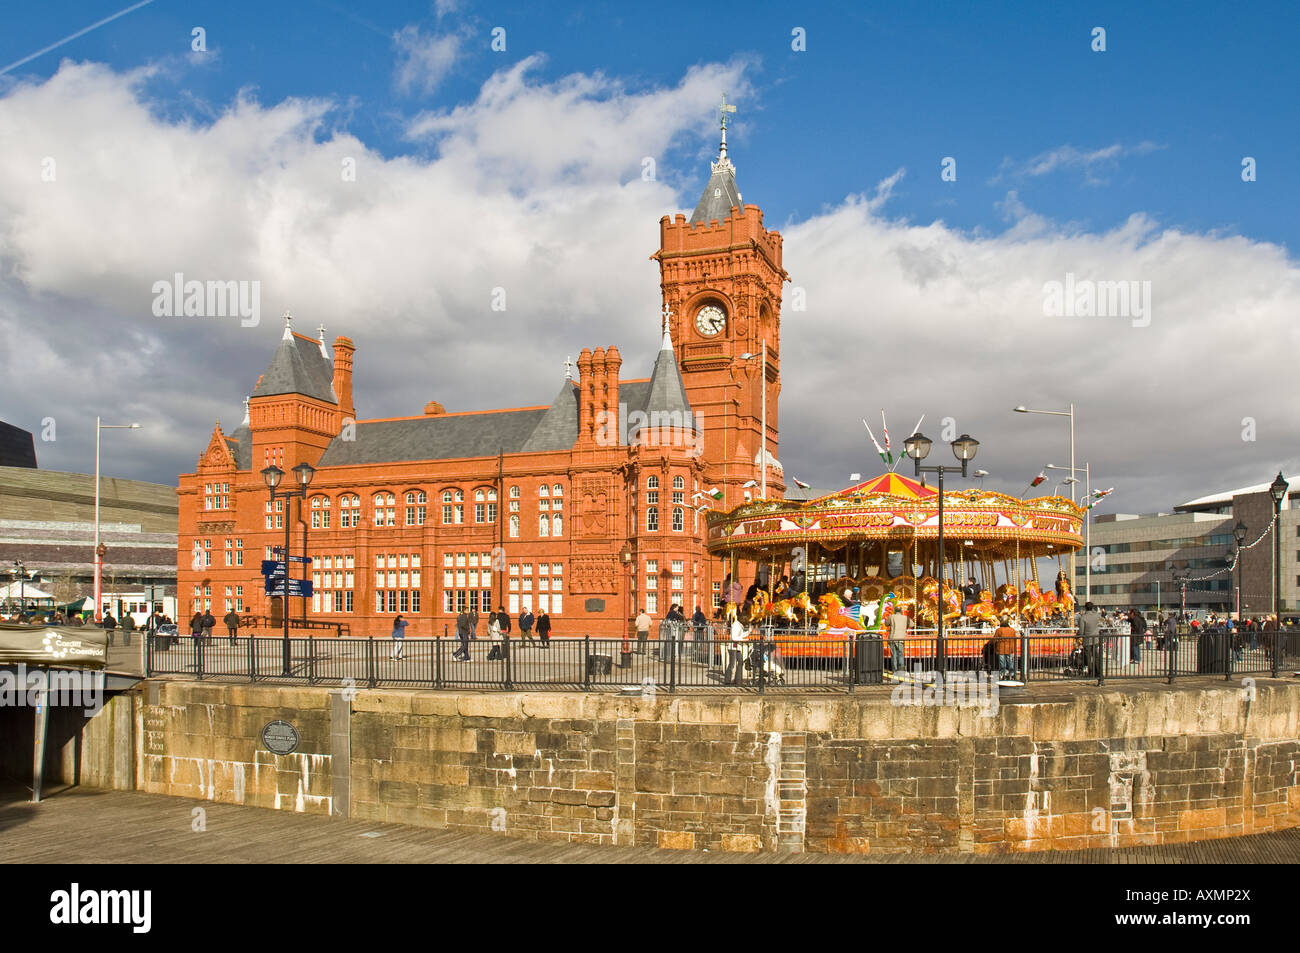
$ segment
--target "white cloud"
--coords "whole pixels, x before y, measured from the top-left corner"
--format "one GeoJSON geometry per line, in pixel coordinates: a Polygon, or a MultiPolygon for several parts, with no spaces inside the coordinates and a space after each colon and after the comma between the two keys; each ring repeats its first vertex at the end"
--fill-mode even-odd
{"type": "MultiPolygon", "coordinates": [[[[142,90],[146,76],[68,62],[46,82],[13,86],[0,105],[0,381],[5,420],[36,430],[45,415],[59,420],[59,443],[37,445],[43,467],[88,469],[95,416],[145,422],[146,430],[105,443],[106,471],[165,480],[194,465],[215,417],[232,429],[279,336],[277,315],[290,306],[302,331],[323,323],[357,341],[356,398],[362,416],[410,415],[435,398],[452,411],[548,402],[561,385],[564,358],[590,346],[618,344],[628,377],[648,374],[659,339],[657,269],[646,257],[657,248],[659,216],[694,206],[714,144],[713,107],[721,89],[745,101],[747,63],[696,66],[671,87],[629,91],[612,77],[578,74],[543,83],[530,59],[493,75],[473,102],[415,118],[408,132],[437,147],[432,158],[382,158],[346,132],[331,131],[334,103],[299,98],[263,106],[245,96],[207,124],[170,121],[152,109],[142,90]],[[154,318],[151,285],[179,271],[196,280],[261,280],[263,326],[246,330],[234,319],[154,318]],[[700,161],[673,168],[670,145],[698,141],[700,161]],[[40,180],[44,157],[57,159],[57,181],[40,180]],[[507,312],[489,308],[495,287],[507,289],[507,312]],[[640,178],[644,156],[657,158],[657,179],[640,178]],[[339,169],[355,159],[357,181],[344,181],[339,169]]],[[[857,418],[887,408],[896,441],[922,411],[936,440],[946,415],[981,440],[987,486],[1018,492],[1043,463],[1066,463],[1065,427],[1055,418],[1014,416],[1012,405],[1077,406],[1079,461],[1090,460],[1100,485],[1117,487],[1110,510],[1147,509],[1297,469],[1300,423],[1294,420],[1290,359],[1299,345],[1300,271],[1282,248],[1238,236],[1193,234],[1165,228],[1140,213],[1103,235],[1047,220],[1007,193],[1008,228],[997,236],[887,218],[884,203],[897,203],[901,169],[873,190],[783,229],[791,283],[807,290],[808,311],[784,313],[781,460],[805,481],[824,486],[873,467],[857,418]],[[1069,273],[1095,280],[1151,280],[1155,310],[1146,329],[1120,319],[1043,317],[1042,286],[1069,273]],[[1244,415],[1258,419],[1259,443],[1239,440],[1244,415]]],[[[730,144],[742,171],[764,160],[739,135],[730,144]]],[[[746,191],[747,199],[771,209],[771,198],[746,191]]]]}
{"type": "Polygon", "coordinates": [[[395,82],[398,89],[405,94],[416,92],[429,95],[438,87],[454,65],[460,53],[463,39],[460,35],[452,33],[428,35],[422,34],[418,27],[408,25],[392,36],[397,53],[397,62],[395,70],[395,82]]]}
{"type": "Polygon", "coordinates": [[[1118,166],[1119,160],[1124,156],[1145,155],[1164,147],[1148,141],[1144,141],[1134,146],[1125,146],[1119,143],[1091,150],[1082,150],[1068,144],[1038,154],[1027,160],[1018,162],[1008,157],[1003,159],[997,175],[990,180],[990,184],[996,184],[1008,178],[1038,177],[1066,170],[1077,170],[1082,172],[1086,184],[1097,186],[1108,184],[1108,177],[1118,166]]]}

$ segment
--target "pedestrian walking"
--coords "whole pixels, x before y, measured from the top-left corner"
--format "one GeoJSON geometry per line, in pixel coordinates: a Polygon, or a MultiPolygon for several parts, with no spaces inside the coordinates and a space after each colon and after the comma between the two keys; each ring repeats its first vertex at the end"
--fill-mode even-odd
{"type": "Polygon", "coordinates": [[[477,626],[479,622],[479,615],[476,606],[472,606],[469,611],[468,615],[469,623],[469,640],[476,640],[477,636],[477,626]]]}
{"type": "Polygon", "coordinates": [[[456,633],[459,640],[459,648],[453,655],[453,659],[459,661],[466,661],[470,660],[469,649],[469,643],[471,636],[470,614],[463,610],[457,615],[456,626],[456,633]]]}
{"type": "Polygon", "coordinates": [[[535,617],[529,607],[525,606],[518,618],[521,640],[526,643],[534,640],[533,629],[535,622],[535,617]]]}
{"type": "Polygon", "coordinates": [[[488,660],[503,660],[507,657],[510,626],[510,617],[505,611],[503,606],[499,606],[497,611],[489,616],[488,630],[489,636],[492,640],[493,646],[488,656],[488,660]]]}
{"type": "Polygon", "coordinates": [[[239,625],[239,614],[232,608],[225,616],[223,620],[227,628],[228,632],[229,641],[231,645],[236,645],[239,625]]]}
{"type": "Polygon", "coordinates": [[[536,618],[536,629],[541,641],[541,648],[549,650],[550,646],[551,621],[548,613],[544,609],[542,614],[536,618]]]}
{"type": "Polygon", "coordinates": [[[645,655],[652,619],[643,608],[635,618],[634,624],[637,633],[638,647],[637,653],[645,655]]]}
{"type": "Polygon", "coordinates": [[[390,658],[394,660],[401,660],[405,658],[403,652],[404,646],[405,630],[409,624],[400,614],[394,620],[391,636],[394,642],[394,648],[390,658]]]}

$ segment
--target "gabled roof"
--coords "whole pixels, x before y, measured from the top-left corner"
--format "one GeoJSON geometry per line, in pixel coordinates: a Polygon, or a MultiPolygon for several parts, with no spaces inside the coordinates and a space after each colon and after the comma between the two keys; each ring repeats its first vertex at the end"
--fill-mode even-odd
{"type": "Polygon", "coordinates": [[[300,394],[331,403],[339,402],[333,387],[333,362],[324,356],[319,341],[290,332],[287,329],[266,371],[252,394],[253,398],[286,394],[300,394]]]}
{"type": "Polygon", "coordinates": [[[690,220],[691,224],[702,223],[706,225],[712,220],[723,221],[728,217],[733,206],[743,207],[740,194],[735,178],[735,170],[728,161],[713,172],[690,220]]]}

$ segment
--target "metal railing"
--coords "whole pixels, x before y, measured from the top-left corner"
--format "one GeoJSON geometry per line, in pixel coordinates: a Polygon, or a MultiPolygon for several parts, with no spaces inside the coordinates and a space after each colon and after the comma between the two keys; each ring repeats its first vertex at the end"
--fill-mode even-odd
{"type": "MultiPolygon", "coordinates": [[[[490,689],[667,691],[723,690],[851,693],[859,687],[933,680],[940,665],[938,638],[925,630],[901,640],[865,634],[850,638],[817,637],[802,631],[770,629],[738,643],[717,636],[714,625],[701,630],[688,626],[649,640],[597,637],[534,639],[472,640],[463,659],[460,640],[445,637],[403,639],[290,637],[290,670],[284,671],[282,638],[261,636],[160,638],[149,634],[146,644],[146,674],[257,682],[265,680],[366,687],[401,687],[490,689]]],[[[945,630],[942,671],[971,678],[981,673],[1028,682],[1104,682],[1109,679],[1172,683],[1178,677],[1276,675],[1281,668],[1300,664],[1300,637],[1286,633],[1261,633],[1255,649],[1244,643],[1235,650],[1228,637],[1210,633],[1159,642],[1147,638],[1137,650],[1120,633],[1106,632],[1086,644],[1070,631],[1026,629],[1013,640],[996,641],[990,634],[945,630]]]]}

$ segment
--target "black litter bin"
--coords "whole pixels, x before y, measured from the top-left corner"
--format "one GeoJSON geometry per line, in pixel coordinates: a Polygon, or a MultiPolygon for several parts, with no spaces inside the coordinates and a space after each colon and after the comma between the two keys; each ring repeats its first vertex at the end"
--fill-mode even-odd
{"type": "Polygon", "coordinates": [[[881,638],[876,636],[858,637],[855,647],[856,667],[856,684],[880,684],[883,680],[883,644],[881,638]]]}
{"type": "Polygon", "coordinates": [[[612,671],[612,659],[611,655],[596,654],[587,657],[587,676],[609,675],[612,671]]]}
{"type": "Polygon", "coordinates": [[[1198,674],[1224,674],[1228,671],[1227,666],[1228,649],[1227,644],[1230,637],[1227,633],[1219,631],[1206,631],[1199,634],[1196,653],[1198,674]]]}

